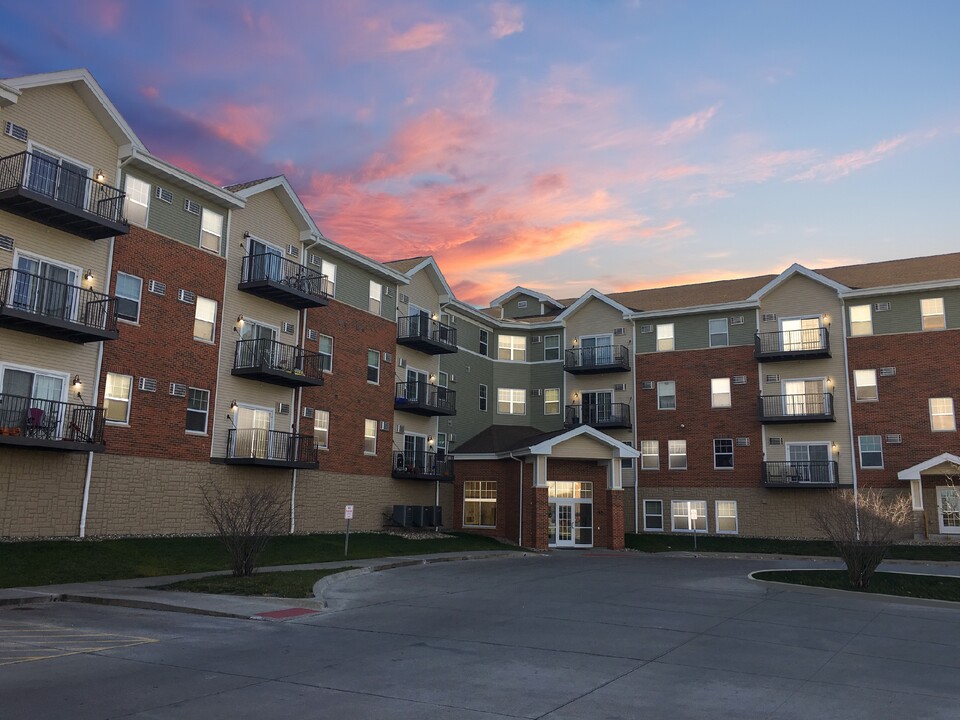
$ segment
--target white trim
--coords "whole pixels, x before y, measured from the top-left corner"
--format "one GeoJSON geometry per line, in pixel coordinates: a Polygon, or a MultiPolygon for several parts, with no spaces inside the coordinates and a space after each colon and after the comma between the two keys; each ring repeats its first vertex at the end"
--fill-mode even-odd
{"type": "Polygon", "coordinates": [[[643,517],[643,528],[644,532],[665,532],[664,511],[664,501],[661,499],[650,499],[644,498],[641,502],[642,513],[643,517]],[[656,502],[660,503],[660,528],[649,528],[647,525],[647,519],[650,515],[646,509],[646,502],[656,502]]]}
{"type": "Polygon", "coordinates": [[[613,300],[606,295],[591,287],[590,289],[558,315],[556,320],[560,321],[564,321],[569,317],[574,314],[584,305],[592,299],[595,299],[608,305],[621,313],[624,319],[627,319],[634,311],[613,300]]]}
{"type": "Polygon", "coordinates": [[[207,200],[228,208],[245,208],[245,201],[236,194],[219,187],[152,155],[144,149],[132,147],[127,155],[121,161],[120,168],[125,171],[128,166],[140,170],[145,170],[160,176],[177,187],[183,189],[189,189],[207,200]]]}
{"type": "Polygon", "coordinates": [[[532,290],[522,286],[517,286],[510,290],[490,302],[490,307],[501,307],[503,303],[511,299],[518,294],[524,294],[532,297],[542,303],[549,303],[560,309],[564,307],[561,303],[549,295],[532,290]]]}
{"type": "Polygon", "coordinates": [[[951,453],[946,452],[922,462],[898,472],[897,476],[899,480],[915,480],[919,481],[923,472],[945,463],[949,463],[960,466],[960,457],[951,453]]]}
{"type": "Polygon", "coordinates": [[[712,314],[736,310],[746,310],[758,308],[760,304],[758,300],[745,300],[711,305],[703,305],[655,310],[632,312],[624,318],[629,320],[652,319],[671,316],[697,314],[712,314]]]}
{"type": "Polygon", "coordinates": [[[8,362],[0,362],[0,391],[2,391],[3,385],[3,378],[4,372],[8,369],[35,374],[46,375],[52,377],[60,377],[63,381],[61,391],[61,397],[57,402],[63,403],[68,402],[68,389],[71,379],[69,374],[54,370],[8,362]]]}
{"type": "Polygon", "coordinates": [[[869,298],[877,296],[929,291],[945,289],[956,289],[960,284],[960,280],[955,279],[935,281],[898,285],[882,286],[851,290],[842,293],[840,298],[845,299],[869,298]]]}
{"type": "MultiPolygon", "coordinates": [[[[715,500],[714,506],[715,528],[716,534],[737,535],[739,534],[739,511],[738,502],[735,500],[715,500]],[[720,518],[719,507],[720,503],[733,503],[735,514],[732,516],[737,527],[733,530],[720,530],[720,518]]],[[[728,518],[731,516],[723,516],[728,518]]]]}
{"type": "Polygon", "coordinates": [[[798,274],[835,290],[840,295],[850,290],[850,288],[826,277],[797,263],[794,263],[775,278],[751,295],[747,300],[754,301],[758,301],[771,291],[792,277],[798,274]]]}

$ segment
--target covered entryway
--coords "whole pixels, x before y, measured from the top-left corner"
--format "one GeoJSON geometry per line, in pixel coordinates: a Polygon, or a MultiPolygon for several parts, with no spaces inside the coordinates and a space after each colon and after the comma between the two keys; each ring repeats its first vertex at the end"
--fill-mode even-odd
{"type": "Polygon", "coordinates": [[[960,457],[951,453],[943,453],[937,456],[899,472],[898,479],[909,481],[913,509],[918,516],[918,524],[922,524],[924,536],[936,535],[960,537],[960,457]]]}

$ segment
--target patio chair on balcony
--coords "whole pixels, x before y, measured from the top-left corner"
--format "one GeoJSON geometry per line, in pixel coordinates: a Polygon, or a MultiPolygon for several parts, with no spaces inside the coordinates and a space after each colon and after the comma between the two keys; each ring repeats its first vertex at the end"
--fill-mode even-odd
{"type": "Polygon", "coordinates": [[[56,422],[54,418],[48,414],[41,408],[34,407],[27,410],[26,427],[26,435],[30,437],[50,439],[54,435],[56,422]]]}

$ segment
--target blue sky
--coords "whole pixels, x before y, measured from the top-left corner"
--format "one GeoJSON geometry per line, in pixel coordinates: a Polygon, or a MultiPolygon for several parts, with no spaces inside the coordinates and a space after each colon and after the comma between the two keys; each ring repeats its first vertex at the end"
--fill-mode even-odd
{"type": "Polygon", "coordinates": [[[952,2],[526,2],[346,2],[89,1],[17,3],[0,0],[0,77],[87,66],[152,151],[222,185],[283,172],[289,177],[327,236],[381,260],[434,253],[460,298],[481,304],[519,283],[559,297],[574,297],[590,287],[612,291],[780,271],[794,261],[816,267],[956,251],[960,178],[960,4],[952,2]]]}

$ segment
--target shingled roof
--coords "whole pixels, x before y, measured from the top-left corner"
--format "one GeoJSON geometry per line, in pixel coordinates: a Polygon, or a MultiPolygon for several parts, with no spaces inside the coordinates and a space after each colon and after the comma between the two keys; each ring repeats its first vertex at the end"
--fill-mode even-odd
{"type": "Polygon", "coordinates": [[[237,192],[260,184],[281,176],[271,176],[263,178],[227,186],[223,188],[231,192],[237,192]]]}
{"type": "Polygon", "coordinates": [[[384,262],[383,264],[391,268],[400,272],[405,273],[415,267],[428,258],[428,256],[420,256],[411,258],[393,260],[384,262]]]}

